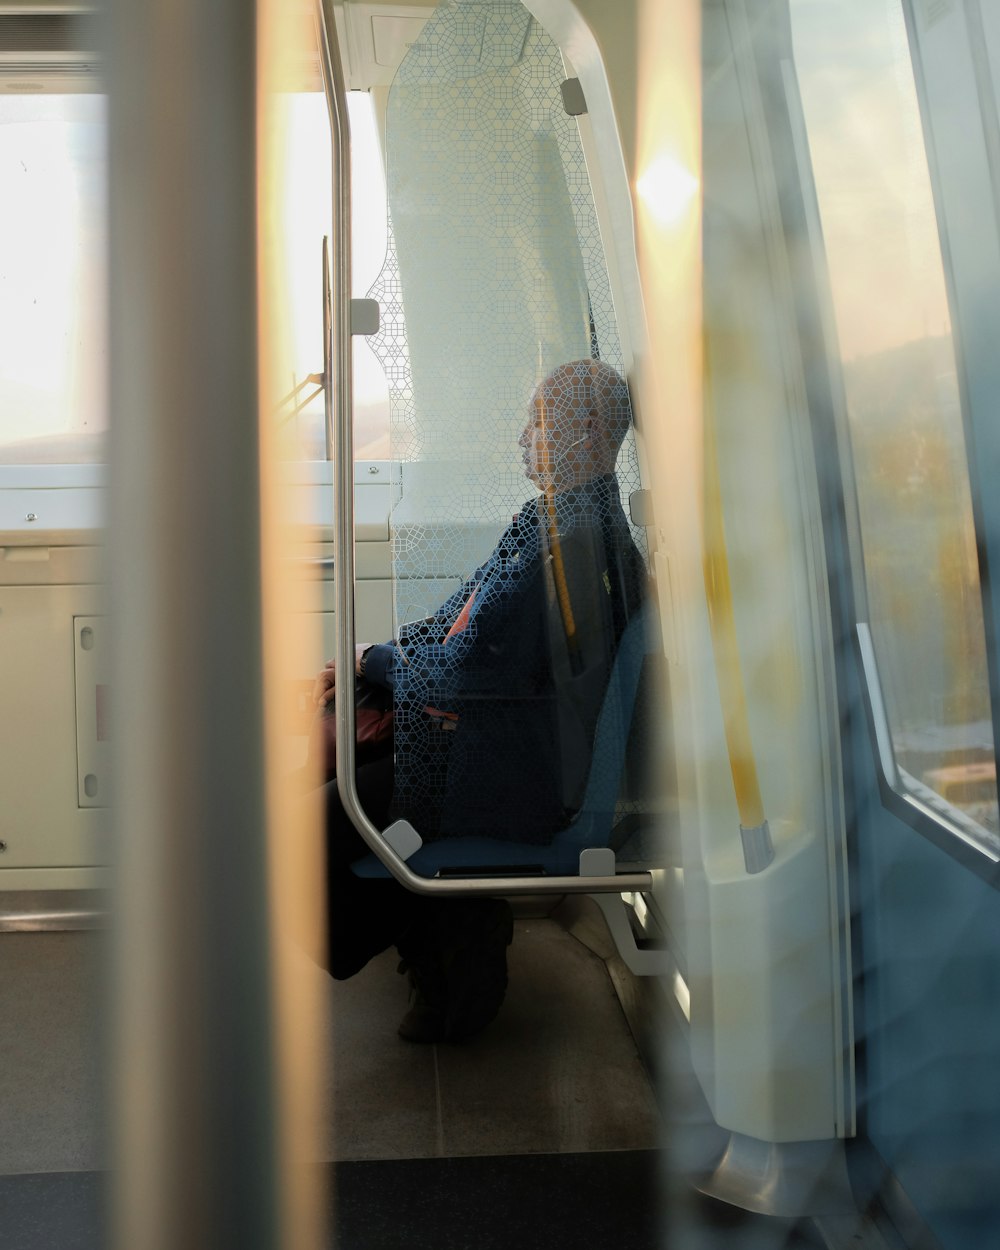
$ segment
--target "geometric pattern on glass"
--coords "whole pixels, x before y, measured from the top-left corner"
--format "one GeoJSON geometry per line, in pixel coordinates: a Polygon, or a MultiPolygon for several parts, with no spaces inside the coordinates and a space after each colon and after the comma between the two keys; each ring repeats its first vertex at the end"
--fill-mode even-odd
{"type": "MultiPolygon", "coordinates": [[[[389,385],[392,456],[403,463],[403,494],[392,517],[396,621],[405,621],[434,608],[435,589],[425,579],[467,571],[483,558],[526,494],[515,445],[528,400],[537,384],[558,364],[595,356],[620,369],[621,352],[594,205],[576,122],[564,112],[559,86],[565,75],[558,47],[516,1],[453,0],[438,7],[398,70],[387,103],[386,140],[390,236],[385,268],[370,293],[382,306],[382,331],[370,343],[385,369],[389,385]]],[[[639,487],[634,441],[629,435],[619,460],[619,477],[626,491],[639,487]]]]}

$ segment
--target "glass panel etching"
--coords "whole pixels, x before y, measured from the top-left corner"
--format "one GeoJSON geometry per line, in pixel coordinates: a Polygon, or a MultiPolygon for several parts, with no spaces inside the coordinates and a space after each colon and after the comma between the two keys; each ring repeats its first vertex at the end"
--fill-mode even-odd
{"type": "MultiPolygon", "coordinates": [[[[409,466],[395,519],[396,618],[403,620],[437,606],[436,589],[418,585],[430,572],[412,526],[434,527],[433,542],[457,547],[458,566],[465,572],[481,557],[520,502],[519,474],[511,453],[532,391],[555,365],[595,355],[619,369],[621,357],[607,274],[576,122],[563,111],[559,87],[564,74],[558,49],[519,3],[485,4],[480,1],[441,5],[401,65],[389,96],[386,126],[387,171],[391,232],[386,267],[370,293],[382,304],[383,332],[371,343],[390,379],[392,455],[409,466]]],[[[630,488],[639,484],[631,438],[622,457],[623,479],[630,488]]]]}
{"type": "MultiPolygon", "coordinates": [[[[560,871],[576,872],[581,847],[607,845],[622,807],[619,794],[646,636],[639,611],[645,595],[645,563],[622,504],[622,486],[638,486],[629,400],[606,268],[576,122],[564,112],[559,87],[565,75],[557,47],[520,4],[457,0],[439,6],[398,70],[387,105],[386,140],[390,236],[385,268],[370,293],[381,301],[383,329],[373,343],[390,383],[392,458],[401,464],[401,487],[392,515],[395,638],[367,651],[365,677],[394,691],[394,793],[384,816],[410,819],[424,837],[466,839],[468,867],[489,862],[470,839],[504,839],[525,844],[527,871],[537,859],[552,870],[555,842],[566,841],[560,871]]],[[[437,871],[431,859],[417,871],[437,871]]]]}

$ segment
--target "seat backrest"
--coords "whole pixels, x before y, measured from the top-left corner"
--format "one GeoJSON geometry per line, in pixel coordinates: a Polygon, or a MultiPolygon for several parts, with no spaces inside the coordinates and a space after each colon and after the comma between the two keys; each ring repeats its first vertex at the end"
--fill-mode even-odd
{"type": "Polygon", "coordinates": [[[554,843],[598,844],[594,834],[599,828],[605,841],[610,834],[620,787],[644,657],[652,648],[652,610],[647,603],[628,623],[621,636],[597,723],[587,783],[579,813],[571,825],[555,836],[554,843]]]}

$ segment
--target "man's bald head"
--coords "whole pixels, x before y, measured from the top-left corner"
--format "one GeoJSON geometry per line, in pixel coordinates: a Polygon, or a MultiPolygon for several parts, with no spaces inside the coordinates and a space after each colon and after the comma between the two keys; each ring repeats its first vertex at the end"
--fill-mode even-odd
{"type": "Polygon", "coordinates": [[[558,366],[538,387],[534,394],[528,422],[518,441],[522,449],[526,475],[543,490],[558,492],[614,471],[618,451],[631,424],[631,407],[627,385],[614,369],[602,361],[585,359],[558,366]]]}

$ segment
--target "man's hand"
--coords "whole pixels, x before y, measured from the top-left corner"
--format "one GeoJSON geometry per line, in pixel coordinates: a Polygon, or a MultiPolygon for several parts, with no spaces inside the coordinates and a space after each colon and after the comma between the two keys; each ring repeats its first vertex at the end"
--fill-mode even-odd
{"type": "Polygon", "coordinates": [[[323,707],[334,697],[336,678],[335,671],[336,667],[335,660],[330,659],[316,677],[312,691],[312,700],[317,707],[323,707]]]}
{"type": "MultiPolygon", "coordinates": [[[[312,692],[312,698],[317,707],[323,707],[330,703],[335,696],[336,678],[336,663],[334,659],[329,659],[316,678],[312,692]]],[[[360,660],[363,653],[371,644],[367,643],[357,644],[355,650],[355,674],[359,673],[360,660]]]]}

